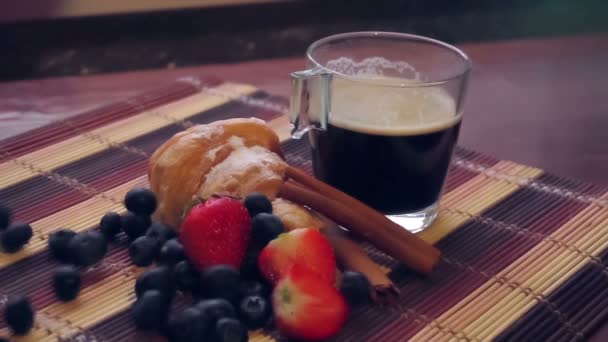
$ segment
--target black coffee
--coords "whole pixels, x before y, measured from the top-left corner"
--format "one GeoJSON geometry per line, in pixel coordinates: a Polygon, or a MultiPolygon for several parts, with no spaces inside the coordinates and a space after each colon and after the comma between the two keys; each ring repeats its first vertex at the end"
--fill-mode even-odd
{"type": "Polygon", "coordinates": [[[374,129],[371,133],[358,129],[343,128],[330,123],[326,131],[311,131],[311,137],[313,162],[315,175],[320,179],[344,191],[385,214],[401,214],[426,208],[438,200],[445,178],[460,126],[460,120],[455,120],[451,123],[439,126],[437,130],[429,129],[418,132],[410,131],[401,135],[392,131],[386,135],[374,129]]]}
{"type": "MultiPolygon", "coordinates": [[[[334,76],[331,91],[331,111],[327,129],[322,131],[314,130],[310,132],[314,172],[318,178],[346,192],[385,214],[404,214],[419,211],[436,203],[440,195],[460,126],[461,117],[458,112],[454,98],[441,87],[415,87],[401,79],[382,77],[370,77],[351,80],[334,76]]],[[[316,97],[311,97],[312,108],[319,108],[316,97]]]]}

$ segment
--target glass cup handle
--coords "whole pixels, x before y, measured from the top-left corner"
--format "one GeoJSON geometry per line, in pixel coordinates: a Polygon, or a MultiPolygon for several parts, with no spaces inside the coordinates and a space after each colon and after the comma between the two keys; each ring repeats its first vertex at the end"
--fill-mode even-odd
{"type": "Polygon", "coordinates": [[[290,110],[289,114],[292,130],[292,138],[299,139],[311,129],[316,129],[325,130],[327,127],[328,118],[330,110],[330,86],[332,74],[326,70],[319,68],[304,70],[291,73],[292,85],[292,94],[290,100],[290,110]],[[316,108],[311,108],[311,98],[316,97],[318,101],[316,108]]]}

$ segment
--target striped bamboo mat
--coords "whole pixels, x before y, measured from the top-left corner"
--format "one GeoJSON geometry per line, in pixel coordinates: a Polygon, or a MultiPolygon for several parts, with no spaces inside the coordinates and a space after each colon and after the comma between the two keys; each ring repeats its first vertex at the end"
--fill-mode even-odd
{"type": "MultiPolygon", "coordinates": [[[[365,307],[353,312],[337,341],[437,341],[460,340],[476,341],[497,340],[573,340],[585,338],[608,314],[608,188],[557,177],[535,168],[496,159],[458,148],[452,164],[438,221],[420,235],[444,252],[440,263],[432,276],[422,277],[412,273],[378,251],[366,246],[375,261],[384,266],[401,289],[402,295],[397,305],[389,307],[365,307]]],[[[50,285],[50,275],[57,263],[50,259],[46,247],[48,235],[56,229],[66,227],[79,231],[92,229],[106,210],[123,211],[121,199],[129,188],[146,184],[147,157],[167,138],[189,126],[232,117],[257,117],[267,120],[281,137],[288,161],[311,171],[305,141],[289,141],[284,99],[269,95],[250,86],[189,77],[147,94],[110,105],[0,142],[0,200],[14,209],[17,220],[31,222],[36,234],[29,245],[16,255],[0,254],[0,306],[9,295],[24,294],[31,298],[38,312],[33,332],[19,341],[135,341],[154,340],[159,337],[135,331],[128,310],[134,299],[133,282],[141,270],[129,263],[124,241],[113,244],[103,263],[85,272],[83,292],[77,301],[65,304],[55,301],[50,285]]],[[[257,331],[250,335],[254,342],[281,340],[275,332],[257,331]]],[[[8,334],[3,320],[0,324],[0,336],[8,334]]],[[[177,298],[176,307],[186,306],[185,299],[177,298]]]]}

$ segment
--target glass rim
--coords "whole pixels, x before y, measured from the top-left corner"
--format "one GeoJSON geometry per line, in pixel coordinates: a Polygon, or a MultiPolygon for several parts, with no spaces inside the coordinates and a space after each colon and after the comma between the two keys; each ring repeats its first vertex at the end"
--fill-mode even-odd
{"type": "Polygon", "coordinates": [[[312,43],[306,50],[306,56],[310,61],[314,63],[315,67],[355,82],[368,83],[360,78],[349,75],[329,69],[317,61],[312,55],[317,48],[325,44],[338,40],[348,38],[369,38],[373,37],[407,39],[420,42],[428,43],[448,50],[456,54],[464,63],[464,67],[463,71],[459,72],[452,76],[430,81],[425,81],[413,80],[405,84],[399,85],[379,83],[375,81],[376,84],[389,87],[418,87],[435,86],[444,84],[450,81],[467,75],[472,68],[472,64],[471,60],[465,52],[458,48],[452,45],[439,40],[423,36],[412,34],[395,32],[375,31],[357,31],[355,32],[341,33],[322,38],[312,43]]]}

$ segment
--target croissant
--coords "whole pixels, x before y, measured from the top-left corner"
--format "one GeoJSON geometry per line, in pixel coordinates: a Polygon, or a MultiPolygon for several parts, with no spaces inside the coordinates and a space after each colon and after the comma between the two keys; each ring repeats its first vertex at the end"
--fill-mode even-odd
{"type": "Polygon", "coordinates": [[[274,199],[284,178],[287,164],[283,161],[279,138],[273,130],[262,120],[251,118],[249,119],[231,119],[218,121],[205,125],[197,125],[175,135],[158,148],[150,158],[148,176],[151,189],[157,195],[158,205],[156,215],[159,220],[179,229],[181,222],[182,212],[194,198],[206,199],[217,192],[238,197],[242,197],[257,190],[274,199]]]}

